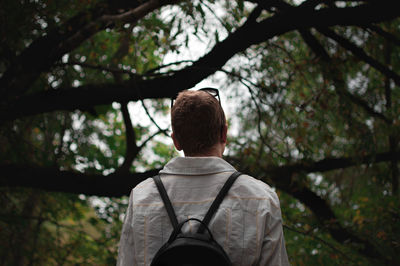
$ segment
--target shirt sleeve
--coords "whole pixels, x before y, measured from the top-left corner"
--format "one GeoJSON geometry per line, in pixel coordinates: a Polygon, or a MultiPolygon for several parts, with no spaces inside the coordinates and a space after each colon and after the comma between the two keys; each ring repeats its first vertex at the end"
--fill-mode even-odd
{"type": "Polygon", "coordinates": [[[281,211],[280,207],[279,200],[275,192],[273,192],[273,196],[271,200],[271,207],[270,211],[267,215],[266,219],[261,251],[260,261],[259,265],[276,265],[283,266],[290,265],[287,254],[285,244],[283,232],[281,211]]]}
{"type": "Polygon", "coordinates": [[[122,229],[118,252],[117,266],[137,265],[134,254],[135,254],[134,245],[133,234],[132,230],[133,226],[132,222],[133,220],[133,189],[130,195],[128,207],[124,221],[122,229]]]}

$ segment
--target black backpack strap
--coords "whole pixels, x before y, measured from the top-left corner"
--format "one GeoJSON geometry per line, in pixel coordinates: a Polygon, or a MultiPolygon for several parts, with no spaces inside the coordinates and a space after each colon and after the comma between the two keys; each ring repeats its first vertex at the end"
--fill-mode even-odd
{"type": "Polygon", "coordinates": [[[178,227],[178,221],[172,205],[164,186],[159,175],[157,175],[153,177],[153,179],[156,185],[160,195],[163,201],[164,205],[166,209],[172,225],[175,231],[178,227]]]}
{"type": "Polygon", "coordinates": [[[203,233],[205,229],[204,225],[208,226],[208,224],[224,198],[231,187],[235,181],[242,173],[238,172],[234,172],[227,180],[220,191],[207,212],[203,220],[203,222],[200,226],[198,230],[198,233],[203,233]]]}

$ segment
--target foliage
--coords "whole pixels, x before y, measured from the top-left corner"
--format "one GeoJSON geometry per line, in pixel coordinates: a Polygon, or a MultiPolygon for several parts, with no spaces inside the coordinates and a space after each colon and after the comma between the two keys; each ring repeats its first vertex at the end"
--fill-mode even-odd
{"type": "Polygon", "coordinates": [[[163,1],[147,10],[145,5],[154,1],[111,1],[91,0],[69,1],[2,1],[0,7],[0,63],[0,130],[0,265],[115,265],[120,231],[127,202],[126,187],[121,187],[122,197],[108,197],[104,191],[128,180],[133,186],[141,180],[136,174],[161,167],[176,154],[168,137],[169,101],[165,99],[204,80],[218,86],[227,110],[231,132],[226,159],[240,170],[262,179],[276,189],[281,202],[287,249],[292,265],[357,265],[398,264],[400,226],[398,153],[400,97],[399,86],[400,53],[399,16],[389,2],[379,4],[368,1],[272,1],[260,5],[260,1],[163,1]],[[340,12],[343,8],[373,5],[377,17],[366,22],[361,12],[347,21],[338,16],[319,18],[317,12],[340,12]],[[87,195],[77,193],[78,189],[65,192],[62,186],[76,181],[75,188],[90,183],[87,195]],[[26,177],[7,171],[15,165],[26,177]],[[316,19],[314,23],[304,25],[307,15],[316,19]],[[42,177],[22,170],[35,168],[42,177]],[[107,178],[108,183],[100,183],[100,178],[107,178]],[[58,173],[49,178],[47,173],[58,173]]]}

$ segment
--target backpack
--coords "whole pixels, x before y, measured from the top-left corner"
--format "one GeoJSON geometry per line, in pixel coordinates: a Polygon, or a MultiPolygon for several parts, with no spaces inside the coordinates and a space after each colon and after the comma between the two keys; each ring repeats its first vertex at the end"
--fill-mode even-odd
{"type": "Polygon", "coordinates": [[[208,227],[208,224],[228,191],[241,172],[234,172],[225,183],[207,212],[203,220],[194,218],[190,218],[178,223],[174,210],[159,175],[152,177],[155,183],[162,199],[173,227],[173,231],[168,240],[158,251],[152,261],[150,266],[167,266],[172,265],[176,266],[203,265],[217,265],[219,266],[232,265],[231,261],[221,246],[214,239],[208,227]],[[183,233],[181,230],[184,224],[191,220],[196,221],[200,223],[199,227],[196,233],[183,233]]]}

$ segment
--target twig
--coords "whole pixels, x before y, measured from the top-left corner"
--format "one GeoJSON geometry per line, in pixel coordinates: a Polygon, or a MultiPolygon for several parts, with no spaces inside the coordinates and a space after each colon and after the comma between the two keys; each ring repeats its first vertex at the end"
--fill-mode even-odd
{"type": "MultiPolygon", "coordinates": [[[[168,129],[162,129],[158,124],[153,118],[150,114],[150,113],[144,102],[143,98],[140,92],[140,88],[141,89],[139,84],[135,84],[138,86],[134,86],[137,88],[136,91],[138,98],[140,101],[147,115],[151,121],[159,130],[160,131],[166,136],[170,137],[169,132],[168,134],[168,129]]],[[[133,79],[133,82],[137,81],[135,80],[137,79],[133,79]]]]}
{"type": "Polygon", "coordinates": [[[100,19],[100,21],[114,22],[118,21],[127,23],[132,22],[136,23],[137,21],[149,13],[158,8],[166,4],[173,4],[177,2],[179,2],[179,0],[162,1],[156,0],[150,0],[143,3],[137,7],[121,14],[115,15],[103,15],[100,19]]]}
{"type": "Polygon", "coordinates": [[[121,103],[121,110],[123,117],[123,119],[125,124],[126,138],[126,150],[125,154],[124,161],[122,164],[116,171],[121,172],[128,172],[131,165],[133,161],[137,156],[140,150],[136,143],[136,135],[130,117],[129,111],[127,107],[128,103],[121,103]]]}
{"type": "Polygon", "coordinates": [[[227,31],[229,33],[231,32],[228,29],[227,23],[225,23],[222,19],[218,17],[212,8],[204,2],[202,0],[202,3],[214,16],[227,31]]]}
{"type": "Polygon", "coordinates": [[[161,69],[172,65],[176,65],[184,63],[192,63],[195,61],[191,60],[181,60],[183,61],[178,61],[169,63],[164,65],[159,66],[152,69],[146,71],[144,75],[147,75],[161,69]]]}
{"type": "Polygon", "coordinates": [[[145,101],[141,98],[140,97],[140,101],[146,113],[149,118],[153,123],[159,130],[161,132],[165,135],[169,137],[170,137],[169,132],[168,134],[168,129],[162,129],[158,124],[153,118],[150,114],[150,113],[144,102],[145,101]]]}
{"type": "Polygon", "coordinates": [[[82,66],[80,67],[95,69],[105,71],[112,73],[123,74],[127,74],[131,75],[140,76],[139,74],[132,72],[132,70],[125,70],[117,68],[114,68],[106,66],[91,64],[82,62],[70,61],[68,62],[55,64],[56,66],[77,65],[82,66]]]}
{"type": "Polygon", "coordinates": [[[274,148],[269,145],[267,141],[266,142],[262,133],[261,126],[261,119],[262,115],[261,112],[262,112],[260,107],[257,102],[252,90],[250,86],[245,83],[241,80],[239,80],[244,86],[248,88],[250,94],[252,99],[256,106],[258,116],[257,114],[258,121],[257,126],[257,127],[260,138],[262,143],[266,146],[274,153],[280,157],[284,159],[286,159],[286,157],[285,157],[274,149],[274,148]]]}
{"type": "Polygon", "coordinates": [[[156,136],[161,133],[162,133],[164,132],[160,130],[156,132],[150,136],[144,141],[141,144],[138,148],[139,148],[140,151],[151,139],[152,139],[156,136]]]}

